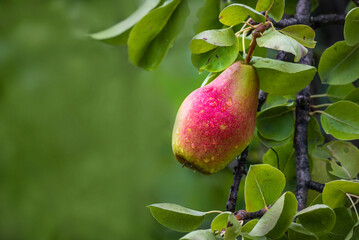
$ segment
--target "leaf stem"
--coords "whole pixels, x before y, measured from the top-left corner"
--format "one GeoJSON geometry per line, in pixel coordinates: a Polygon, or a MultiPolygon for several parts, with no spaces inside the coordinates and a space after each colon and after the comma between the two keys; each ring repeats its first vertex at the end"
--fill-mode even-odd
{"type": "Polygon", "coordinates": [[[311,95],[310,98],[317,98],[324,97],[328,97],[328,95],[326,94],[314,94],[316,95],[311,95]]]}
{"type": "Polygon", "coordinates": [[[324,103],[326,104],[312,105],[310,106],[314,108],[318,108],[330,106],[334,103],[324,103]]]}
{"type": "Polygon", "coordinates": [[[353,196],[354,197],[358,198],[358,196],[346,193],[347,196],[350,201],[355,212],[357,217],[357,220],[359,220],[359,215],[357,211],[356,207],[351,197],[353,196]]]}
{"type": "Polygon", "coordinates": [[[320,110],[316,110],[316,111],[311,112],[308,114],[313,115],[319,113],[320,114],[324,114],[325,112],[320,110]]]}
{"type": "Polygon", "coordinates": [[[217,213],[223,213],[223,211],[217,210],[214,210],[206,212],[206,214],[217,213]]]}

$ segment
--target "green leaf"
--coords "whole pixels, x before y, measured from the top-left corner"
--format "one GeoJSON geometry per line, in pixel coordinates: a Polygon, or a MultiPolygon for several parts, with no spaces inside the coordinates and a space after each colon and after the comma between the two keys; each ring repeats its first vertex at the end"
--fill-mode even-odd
{"type": "Polygon", "coordinates": [[[283,173],[277,169],[267,164],[259,164],[257,165],[252,165],[249,170],[245,182],[245,194],[246,210],[252,212],[257,211],[269,205],[274,203],[278,198],[283,190],[285,185],[285,177],[283,173]]]}
{"type": "Polygon", "coordinates": [[[219,16],[219,21],[225,25],[230,26],[234,26],[239,24],[246,20],[249,15],[254,21],[255,21],[259,23],[264,23],[266,19],[263,15],[252,8],[243,4],[232,4],[222,10],[219,16]]]}
{"type": "Polygon", "coordinates": [[[291,63],[267,58],[253,57],[251,62],[256,69],[259,77],[260,83],[260,88],[264,91],[273,94],[283,96],[298,92],[309,84],[312,80],[316,72],[316,68],[308,65],[291,63]]]}
{"type": "Polygon", "coordinates": [[[201,86],[202,87],[208,84],[218,77],[219,76],[221,72],[210,72],[207,76],[203,82],[201,86]]]}
{"type": "Polygon", "coordinates": [[[345,97],[344,99],[350,101],[355,102],[353,103],[359,104],[359,88],[357,88],[353,90],[346,96],[345,97]]]}
{"type": "Polygon", "coordinates": [[[256,127],[258,131],[263,137],[277,141],[282,141],[290,136],[294,133],[294,112],[293,114],[295,108],[293,104],[286,106],[279,106],[270,108],[260,112],[257,117],[256,127]]]}
{"type": "Polygon", "coordinates": [[[243,222],[240,223],[233,214],[232,214],[228,216],[228,222],[226,227],[224,236],[224,240],[236,240],[236,238],[240,235],[241,231],[241,227],[243,222]]]}
{"type": "Polygon", "coordinates": [[[111,27],[105,30],[89,35],[93,38],[110,44],[121,45],[126,44],[131,28],[146,15],[154,8],[160,3],[160,0],[148,0],[140,7],[126,19],[111,27]]]}
{"type": "Polygon", "coordinates": [[[359,171],[359,151],[353,144],[349,142],[344,142],[336,141],[326,146],[334,157],[336,159],[341,163],[341,168],[343,168],[350,178],[354,178],[358,175],[359,171]]]}
{"type": "Polygon", "coordinates": [[[232,29],[233,28],[227,28],[225,29],[208,30],[203,32],[202,32],[193,37],[191,41],[189,46],[192,53],[197,54],[203,53],[211,50],[219,46],[223,47],[230,46],[234,45],[236,41],[236,38],[232,29]]]}
{"type": "Polygon", "coordinates": [[[328,88],[326,93],[332,102],[336,102],[340,100],[343,100],[351,91],[355,89],[355,88],[352,83],[348,83],[350,84],[342,85],[330,85],[328,88]]]}
{"type": "Polygon", "coordinates": [[[263,145],[264,145],[269,148],[274,147],[281,146],[288,143],[289,141],[290,143],[293,139],[293,135],[282,141],[275,141],[270,139],[264,138],[257,130],[257,134],[259,138],[263,145]]]}
{"type": "Polygon", "coordinates": [[[291,37],[296,40],[301,44],[304,46],[311,48],[314,48],[316,44],[316,41],[314,41],[315,35],[315,31],[310,27],[306,25],[292,25],[280,30],[279,31],[284,34],[291,37]]]}
{"type": "Polygon", "coordinates": [[[232,212],[224,212],[219,214],[212,220],[211,224],[211,228],[212,232],[217,233],[215,232],[220,232],[224,229],[226,229],[228,223],[228,219],[230,215],[234,215],[233,214],[232,212]]]}
{"type": "Polygon", "coordinates": [[[346,195],[346,193],[353,194],[359,196],[359,183],[357,182],[341,180],[335,180],[337,181],[332,181],[328,183],[326,183],[322,193],[323,203],[329,206],[334,209],[338,207],[347,207],[351,204],[350,203],[346,195]]]}
{"type": "Polygon", "coordinates": [[[272,18],[277,22],[279,22],[281,19],[284,13],[285,0],[260,0],[257,2],[256,9],[258,11],[266,11],[269,9],[268,15],[272,18]]]}
{"type": "Polygon", "coordinates": [[[345,41],[338,41],[333,45],[325,50],[322,55],[319,62],[318,71],[320,78],[323,83],[334,85],[344,85],[352,82],[359,78],[359,68],[356,66],[359,61],[359,44],[354,46],[348,46],[345,41]]]}
{"type": "Polygon", "coordinates": [[[322,204],[318,204],[306,208],[297,213],[296,215],[303,226],[305,228],[309,231],[314,233],[318,235],[323,235],[329,232],[334,227],[336,219],[335,217],[335,213],[332,208],[326,205],[322,204]]]}
{"type": "Polygon", "coordinates": [[[322,126],[325,132],[334,136],[335,138],[343,140],[351,140],[359,138],[359,105],[348,101],[340,101],[335,103],[327,108],[321,116],[321,120],[322,126]]]}
{"type": "Polygon", "coordinates": [[[310,155],[311,153],[316,146],[323,144],[325,139],[321,132],[319,124],[315,117],[310,117],[310,119],[308,123],[308,151],[310,155]]]}
{"type": "Polygon", "coordinates": [[[152,204],[148,206],[150,209],[153,216],[159,223],[168,228],[181,232],[189,232],[197,229],[202,222],[207,212],[202,212],[186,208],[176,204],[166,203],[159,203],[157,204],[152,204]]]}
{"type": "Polygon", "coordinates": [[[221,2],[221,0],[205,0],[205,2],[203,6],[198,10],[197,14],[198,20],[194,27],[194,30],[196,34],[206,30],[212,29],[216,29],[221,28],[222,24],[218,21],[218,16],[220,12],[221,2]]]}
{"type": "Polygon", "coordinates": [[[234,45],[229,47],[217,47],[217,48],[202,54],[192,54],[191,57],[192,63],[195,67],[201,71],[206,70],[210,72],[219,72],[224,70],[227,68],[237,59],[238,55],[239,44],[237,40],[234,45]]]}
{"type": "Polygon", "coordinates": [[[265,102],[262,107],[262,111],[269,108],[281,105],[286,104],[288,100],[285,98],[284,97],[271,94],[269,94],[265,102]]]}
{"type": "Polygon", "coordinates": [[[359,33],[357,29],[359,22],[359,7],[357,7],[353,9],[346,15],[344,29],[344,37],[346,42],[349,46],[353,46],[359,43],[359,33]]]}
{"type": "Polygon", "coordinates": [[[334,209],[334,211],[336,216],[336,220],[335,225],[331,231],[327,234],[323,236],[320,237],[320,240],[348,240],[352,239],[353,229],[355,226],[355,221],[353,218],[350,210],[346,208],[342,207],[334,209]]]}
{"type": "Polygon", "coordinates": [[[242,231],[241,235],[243,239],[244,240],[254,239],[255,238],[248,235],[250,234],[248,234],[254,227],[257,223],[258,223],[259,219],[253,219],[248,222],[243,226],[242,227],[242,231]]]}
{"type": "Polygon", "coordinates": [[[294,240],[304,240],[302,239],[309,240],[316,240],[319,238],[313,233],[312,233],[304,228],[301,224],[295,223],[291,223],[290,227],[289,225],[288,233],[289,239],[294,240]]]}
{"type": "MultiPolygon", "coordinates": [[[[166,39],[166,35],[172,35],[172,29],[167,28],[166,33],[162,33],[159,37],[160,39],[156,41],[155,38],[159,35],[169,21],[172,15],[181,2],[181,0],[171,0],[166,2],[161,6],[157,8],[149,13],[138,22],[133,28],[131,32],[128,40],[128,44],[129,58],[132,63],[138,66],[144,65],[140,63],[144,57],[148,57],[147,50],[152,48],[155,46],[151,46],[152,41],[155,41],[154,45],[158,47],[158,46],[162,44],[167,45],[163,48],[167,51],[169,45],[164,42],[160,40],[166,39]]],[[[160,55],[155,48],[152,53],[160,55]]],[[[179,24],[184,25],[183,19],[179,20],[179,24]]],[[[176,36],[178,33],[176,31],[176,36]]]]}
{"type": "Polygon", "coordinates": [[[168,51],[170,47],[172,47],[174,41],[183,28],[187,17],[189,13],[188,0],[180,0],[182,1],[176,9],[169,20],[164,28],[156,37],[151,43],[147,49],[146,53],[143,56],[139,65],[141,67],[147,70],[155,70],[160,64],[164,58],[168,51]]]}
{"type": "Polygon", "coordinates": [[[249,235],[254,236],[267,236],[276,239],[282,236],[287,230],[293,220],[297,210],[297,200],[292,192],[287,192],[281,196],[274,204],[264,215],[258,222],[249,234],[249,235]]]}
{"type": "Polygon", "coordinates": [[[180,238],[180,240],[222,240],[224,239],[220,237],[215,235],[210,229],[206,229],[208,230],[198,230],[191,232],[184,236],[185,237],[180,238]]]}
{"type": "Polygon", "coordinates": [[[294,61],[297,62],[304,56],[307,54],[308,50],[302,45],[297,41],[292,38],[285,35],[272,28],[268,29],[270,30],[265,31],[263,35],[260,37],[256,39],[258,46],[287,52],[291,53],[295,56],[294,61]]]}
{"type": "Polygon", "coordinates": [[[273,149],[269,149],[264,155],[263,158],[263,162],[264,164],[268,164],[281,170],[281,171],[285,176],[287,181],[291,181],[295,182],[296,180],[296,170],[295,151],[293,145],[293,141],[291,141],[283,145],[277,147],[273,147],[273,149]],[[278,164],[279,162],[279,166],[278,168],[278,164]]]}

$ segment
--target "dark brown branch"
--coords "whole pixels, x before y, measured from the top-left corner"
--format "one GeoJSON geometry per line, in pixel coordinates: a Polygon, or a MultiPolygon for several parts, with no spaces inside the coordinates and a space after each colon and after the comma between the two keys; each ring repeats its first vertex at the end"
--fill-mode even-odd
{"type": "Polygon", "coordinates": [[[325,14],[327,15],[320,15],[315,17],[311,17],[310,20],[310,24],[312,28],[319,28],[326,25],[341,24],[339,25],[344,24],[345,20],[345,15],[329,14],[325,14]]]}
{"type": "Polygon", "coordinates": [[[231,184],[228,200],[226,206],[226,211],[229,211],[234,212],[236,207],[238,192],[239,187],[241,179],[245,172],[245,164],[247,159],[248,153],[248,147],[241,153],[240,157],[236,157],[237,163],[235,167],[234,168],[233,176],[234,175],[232,186],[231,184]]]}
{"type": "MultiPolygon", "coordinates": [[[[296,109],[295,114],[296,118],[295,123],[295,127],[294,144],[296,160],[297,181],[296,192],[296,196],[298,203],[298,210],[303,210],[306,206],[308,192],[308,188],[307,184],[311,181],[308,153],[308,141],[307,143],[308,131],[309,114],[310,106],[310,93],[309,86],[308,86],[298,93],[296,97],[296,109]]],[[[311,0],[298,0],[295,17],[298,19],[299,23],[308,25],[310,21],[311,0]]],[[[309,50],[306,56],[301,59],[300,63],[309,65],[313,65],[313,54],[312,50],[309,50]]]]}
{"type": "Polygon", "coordinates": [[[245,220],[249,220],[253,219],[260,218],[267,212],[270,207],[266,208],[264,208],[258,211],[254,212],[248,212],[245,210],[240,210],[234,213],[234,214],[238,221],[245,220]]]}
{"type": "Polygon", "coordinates": [[[268,94],[268,93],[261,90],[260,90],[258,98],[258,105],[257,110],[258,112],[262,110],[261,109],[265,102],[267,98],[268,94]]]}
{"type": "MultiPolygon", "coordinates": [[[[297,178],[296,197],[298,201],[298,210],[303,210],[306,206],[308,190],[308,184],[311,180],[309,165],[308,152],[308,145],[307,141],[310,104],[310,97],[309,86],[308,86],[298,93],[296,97],[296,116],[295,127],[294,144],[296,159],[297,178]]],[[[312,50],[309,50],[307,55],[301,59],[300,63],[309,65],[313,65],[313,61],[312,50]]]]}
{"type": "MultiPolygon", "coordinates": [[[[315,29],[324,26],[329,25],[340,24],[344,24],[345,19],[345,15],[329,14],[325,14],[314,17],[310,17],[310,20],[308,25],[315,29]]],[[[272,21],[274,26],[278,28],[284,28],[292,25],[301,24],[299,19],[295,18],[285,18],[277,22],[272,21]]]]}
{"type": "Polygon", "coordinates": [[[308,183],[307,181],[307,186],[308,188],[316,191],[322,193],[324,188],[325,184],[317,183],[319,182],[310,181],[308,183]]]}

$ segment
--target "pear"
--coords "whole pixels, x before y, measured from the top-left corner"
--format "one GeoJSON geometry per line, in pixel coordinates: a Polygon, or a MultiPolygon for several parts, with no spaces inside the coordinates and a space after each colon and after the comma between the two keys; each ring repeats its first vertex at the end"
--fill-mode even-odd
{"type": "Polygon", "coordinates": [[[209,84],[193,91],[183,102],[177,114],[172,135],[172,147],[174,155],[182,165],[190,168],[207,175],[217,172],[223,169],[241,153],[249,144],[253,137],[256,121],[259,87],[259,81],[255,69],[250,65],[245,65],[240,62],[235,62],[215,79],[209,84]]]}

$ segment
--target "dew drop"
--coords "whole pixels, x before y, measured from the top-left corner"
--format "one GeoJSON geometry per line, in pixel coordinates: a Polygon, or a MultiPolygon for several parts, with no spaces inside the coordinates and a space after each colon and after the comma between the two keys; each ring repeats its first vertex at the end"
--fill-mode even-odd
{"type": "Polygon", "coordinates": [[[191,146],[194,150],[195,148],[195,144],[193,143],[192,142],[191,146]]]}
{"type": "Polygon", "coordinates": [[[232,107],[232,98],[231,97],[227,100],[226,105],[230,107],[231,105],[232,107]]]}
{"type": "Polygon", "coordinates": [[[207,159],[204,159],[204,162],[207,163],[209,162],[209,159],[205,158],[207,159]]]}
{"type": "Polygon", "coordinates": [[[209,136],[209,131],[205,131],[205,136],[209,136]]]}
{"type": "Polygon", "coordinates": [[[209,92],[213,90],[213,88],[211,87],[206,87],[202,90],[205,92],[209,92]]]}
{"type": "Polygon", "coordinates": [[[212,143],[214,145],[216,145],[217,144],[215,140],[213,138],[212,143]]]}
{"type": "Polygon", "coordinates": [[[216,102],[211,102],[208,104],[212,107],[214,107],[218,105],[218,103],[216,102]]]}
{"type": "Polygon", "coordinates": [[[185,140],[188,144],[189,140],[186,136],[185,140]]]}
{"type": "Polygon", "coordinates": [[[213,122],[211,120],[210,124],[213,129],[215,126],[213,122]]]}

